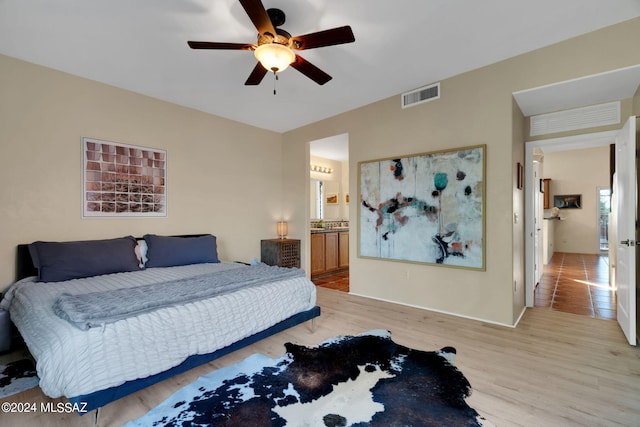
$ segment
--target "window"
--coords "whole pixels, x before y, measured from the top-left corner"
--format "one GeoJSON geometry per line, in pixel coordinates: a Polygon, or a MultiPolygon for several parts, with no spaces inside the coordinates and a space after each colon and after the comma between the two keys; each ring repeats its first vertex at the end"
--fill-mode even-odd
{"type": "Polygon", "coordinates": [[[322,181],[314,179],[311,179],[310,182],[311,185],[310,190],[311,190],[310,197],[310,219],[324,219],[324,206],[323,202],[324,194],[324,185],[322,181]]]}
{"type": "Polygon", "coordinates": [[[610,188],[598,188],[598,194],[599,198],[598,209],[599,233],[599,249],[602,251],[607,251],[609,247],[608,244],[608,228],[609,214],[611,211],[611,193],[610,188]]]}

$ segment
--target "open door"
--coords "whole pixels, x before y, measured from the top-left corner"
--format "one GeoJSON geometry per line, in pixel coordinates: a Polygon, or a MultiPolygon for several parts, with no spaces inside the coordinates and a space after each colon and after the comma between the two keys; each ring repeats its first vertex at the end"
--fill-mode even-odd
{"type": "Polygon", "coordinates": [[[616,242],[610,242],[616,245],[616,269],[617,301],[617,319],[630,345],[636,345],[636,228],[637,185],[636,176],[636,116],[631,116],[617,136],[615,141],[616,155],[616,164],[614,197],[615,219],[617,226],[617,237],[616,242]]]}

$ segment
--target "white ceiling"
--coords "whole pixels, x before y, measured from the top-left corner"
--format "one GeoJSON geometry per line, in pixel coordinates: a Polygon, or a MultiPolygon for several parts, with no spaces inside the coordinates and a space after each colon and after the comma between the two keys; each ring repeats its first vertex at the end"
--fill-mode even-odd
{"type": "Polygon", "coordinates": [[[269,130],[284,132],[445,78],[635,17],[640,16],[640,0],[547,0],[525,1],[501,0],[360,0],[338,1],[312,0],[263,0],[265,7],[278,7],[287,13],[287,22],[281,27],[296,35],[350,24],[357,40],[353,43],[298,52],[307,60],[334,77],[324,86],[318,85],[293,69],[285,70],[277,83],[277,95],[273,95],[273,79],[269,74],[259,86],[243,86],[255,63],[252,51],[191,50],[186,44],[188,40],[256,43],[256,31],[237,0],[0,0],[0,53],[269,130]]]}
{"type": "Polygon", "coordinates": [[[341,134],[313,141],[310,144],[310,154],[318,157],[330,159],[343,162],[349,160],[348,147],[348,134],[341,134]]]}
{"type": "Polygon", "coordinates": [[[526,117],[569,109],[582,106],[594,105],[633,97],[640,84],[640,65],[636,65],[603,73],[592,75],[517,92],[513,94],[518,106],[526,117]]]}

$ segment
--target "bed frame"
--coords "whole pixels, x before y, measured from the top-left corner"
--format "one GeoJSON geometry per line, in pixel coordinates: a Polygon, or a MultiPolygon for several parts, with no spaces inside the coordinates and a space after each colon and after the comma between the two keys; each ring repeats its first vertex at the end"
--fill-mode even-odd
{"type": "MultiPolygon", "coordinates": [[[[121,385],[98,391],[89,394],[72,397],[67,399],[76,407],[88,412],[97,409],[123,397],[162,381],[185,372],[195,367],[202,365],[275,334],[307,321],[311,320],[311,331],[315,331],[315,318],[321,315],[320,306],[316,306],[311,309],[294,315],[264,330],[211,353],[201,355],[197,354],[190,356],[180,364],[165,371],[144,378],[128,381],[121,385]]],[[[16,267],[16,279],[19,280],[23,278],[37,275],[37,270],[34,265],[29,252],[28,244],[19,244],[17,248],[16,267]]],[[[197,237],[202,235],[181,235],[176,237],[197,237]]]]}

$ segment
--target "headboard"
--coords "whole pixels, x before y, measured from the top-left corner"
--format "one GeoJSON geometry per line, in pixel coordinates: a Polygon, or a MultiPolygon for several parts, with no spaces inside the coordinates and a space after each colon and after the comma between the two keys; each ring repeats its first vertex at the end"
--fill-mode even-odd
{"type": "MultiPolygon", "coordinates": [[[[38,271],[34,265],[29,250],[29,244],[20,244],[17,246],[16,263],[16,281],[28,277],[38,275],[38,271]]],[[[172,237],[190,238],[191,237],[200,237],[208,234],[189,234],[187,235],[176,235],[172,237]]],[[[141,237],[136,239],[141,241],[141,237]]]]}
{"type": "Polygon", "coordinates": [[[16,281],[25,278],[25,277],[36,276],[38,275],[38,271],[34,265],[29,251],[29,244],[20,244],[17,246],[16,269],[16,281]]]}

